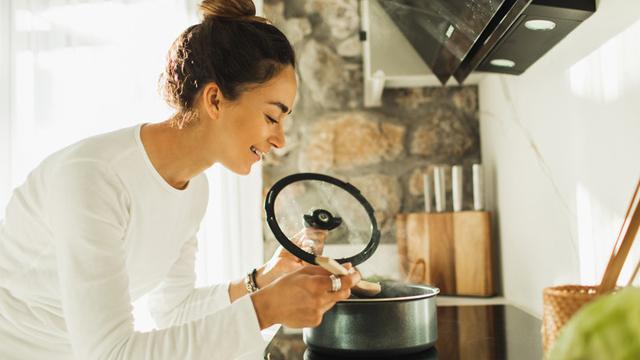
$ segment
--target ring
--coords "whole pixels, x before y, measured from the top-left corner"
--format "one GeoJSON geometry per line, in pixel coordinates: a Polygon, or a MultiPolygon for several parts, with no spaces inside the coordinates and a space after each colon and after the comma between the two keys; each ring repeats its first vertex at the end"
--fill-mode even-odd
{"type": "Polygon", "coordinates": [[[331,276],[330,274],[330,278],[332,282],[331,292],[336,292],[340,291],[342,286],[340,278],[332,274],[331,276]]]}

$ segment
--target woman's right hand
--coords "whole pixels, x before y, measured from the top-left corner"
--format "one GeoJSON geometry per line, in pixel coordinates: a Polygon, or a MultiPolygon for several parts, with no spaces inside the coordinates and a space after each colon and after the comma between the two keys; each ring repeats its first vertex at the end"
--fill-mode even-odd
{"type": "MultiPolygon", "coordinates": [[[[283,275],[294,271],[309,264],[289,252],[281,244],[276,250],[270,260],[264,265],[257,269],[257,285],[261,288],[265,287],[276,279],[283,275]]],[[[311,228],[305,228],[291,238],[293,243],[307,252],[311,252],[308,246],[312,243],[314,253],[321,256],[324,246],[324,242],[329,231],[311,228]]]]}
{"type": "MultiPolygon", "coordinates": [[[[350,290],[361,278],[360,274],[354,270],[348,275],[341,276],[341,290],[337,292],[331,292],[331,281],[329,272],[318,266],[305,266],[278,279],[264,288],[252,294],[251,296],[261,329],[266,328],[274,324],[282,324],[291,328],[314,327],[320,324],[323,314],[331,308],[338,301],[346,299],[350,296],[350,290]]],[[[352,269],[351,264],[345,264],[346,269],[352,269]]]]}

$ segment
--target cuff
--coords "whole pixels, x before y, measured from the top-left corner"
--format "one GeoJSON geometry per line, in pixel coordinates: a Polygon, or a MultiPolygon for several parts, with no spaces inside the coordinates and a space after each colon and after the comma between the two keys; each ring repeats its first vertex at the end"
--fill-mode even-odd
{"type": "Polygon", "coordinates": [[[247,352],[252,351],[264,350],[266,343],[263,338],[256,313],[250,295],[245,295],[234,302],[231,307],[236,309],[237,317],[241,324],[243,324],[244,333],[242,334],[244,346],[247,352]]]}
{"type": "Polygon", "coordinates": [[[215,297],[214,301],[222,306],[226,306],[231,305],[229,290],[231,283],[228,283],[224,284],[214,285],[217,287],[217,291],[215,293],[215,297]]]}

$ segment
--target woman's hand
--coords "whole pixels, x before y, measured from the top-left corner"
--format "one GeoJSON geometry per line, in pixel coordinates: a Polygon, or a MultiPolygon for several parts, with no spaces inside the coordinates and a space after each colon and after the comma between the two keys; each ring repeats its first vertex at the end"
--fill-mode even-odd
{"type": "MultiPolygon", "coordinates": [[[[338,301],[346,299],[350,296],[350,290],[361,278],[360,274],[354,270],[348,275],[338,277],[341,279],[341,291],[331,292],[332,283],[329,272],[318,266],[303,266],[295,271],[279,278],[268,286],[252,294],[251,296],[261,329],[266,328],[274,324],[282,324],[291,328],[314,327],[319,325],[325,312],[329,310],[338,301]]],[[[351,265],[347,263],[346,268],[351,269],[351,265]]]]}
{"type": "MultiPolygon", "coordinates": [[[[279,246],[270,260],[264,265],[258,269],[257,277],[256,281],[259,288],[263,288],[275,280],[283,275],[297,270],[305,266],[310,265],[292,254],[281,246],[279,246]]],[[[312,228],[305,228],[292,238],[293,243],[308,252],[312,252],[318,255],[322,254],[325,240],[329,231],[312,228]]]]}

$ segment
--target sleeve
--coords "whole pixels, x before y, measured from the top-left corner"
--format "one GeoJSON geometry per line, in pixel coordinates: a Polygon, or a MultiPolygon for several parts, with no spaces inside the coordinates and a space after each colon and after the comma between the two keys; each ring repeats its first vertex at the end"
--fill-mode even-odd
{"type": "Polygon", "coordinates": [[[180,256],[160,285],[149,294],[149,308],[158,328],[164,328],[183,324],[206,316],[231,305],[228,290],[229,284],[223,284],[200,288],[195,288],[196,277],[195,270],[195,258],[197,250],[197,239],[194,235],[183,247],[180,256]]]}
{"type": "Polygon", "coordinates": [[[61,301],[72,348],[75,356],[82,359],[234,359],[264,346],[251,298],[247,296],[220,310],[197,320],[182,323],[165,329],[143,333],[134,331],[124,243],[129,216],[127,195],[119,179],[107,165],[96,161],[85,160],[64,163],[50,176],[47,195],[47,212],[56,253],[61,301]]]}

